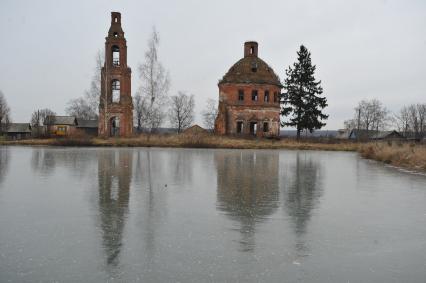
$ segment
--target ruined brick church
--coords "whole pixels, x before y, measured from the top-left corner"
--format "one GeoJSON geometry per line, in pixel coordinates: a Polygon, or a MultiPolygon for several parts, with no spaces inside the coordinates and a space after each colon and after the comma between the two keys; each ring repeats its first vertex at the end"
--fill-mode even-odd
{"type": "Polygon", "coordinates": [[[127,49],[126,40],[121,25],[121,14],[117,12],[111,12],[111,24],[105,44],[105,62],[101,72],[101,92],[99,108],[99,116],[98,135],[102,137],[121,136],[131,136],[133,128],[133,106],[131,92],[131,70],[127,65],[127,49]]]}
{"type": "Polygon", "coordinates": [[[279,97],[282,87],[279,78],[268,64],[258,57],[258,43],[252,41],[244,43],[244,57],[234,64],[218,83],[219,91],[219,107],[218,115],[215,121],[215,133],[222,135],[228,134],[245,135],[252,135],[260,137],[272,137],[279,136],[280,126],[280,110],[279,97]]]}

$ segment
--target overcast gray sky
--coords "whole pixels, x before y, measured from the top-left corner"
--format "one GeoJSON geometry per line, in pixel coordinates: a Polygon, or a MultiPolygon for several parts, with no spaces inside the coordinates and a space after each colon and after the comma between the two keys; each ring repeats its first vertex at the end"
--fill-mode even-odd
{"type": "Polygon", "coordinates": [[[47,107],[63,115],[68,100],[81,96],[88,89],[93,72],[97,50],[102,49],[110,23],[110,11],[122,12],[122,23],[128,46],[128,63],[132,70],[132,93],[136,91],[139,85],[137,67],[143,59],[151,29],[154,24],[161,35],[159,59],[170,72],[172,85],[170,95],[182,90],[195,95],[197,122],[201,122],[200,113],[207,98],[218,98],[217,82],[234,63],[243,56],[243,42],[249,40],[259,41],[259,56],[267,62],[284,81],[285,69],[296,60],[296,52],[302,43],[311,51],[313,63],[317,65],[316,77],[321,80],[329,105],[326,111],[330,116],[326,129],[340,129],[344,120],[351,117],[355,105],[360,99],[378,98],[391,110],[396,111],[404,104],[426,102],[426,0],[368,0],[322,1],[318,0],[278,1],[223,0],[207,1],[104,1],[40,1],[0,0],[1,63],[0,74],[0,86],[12,110],[12,119],[16,122],[28,122],[34,109],[47,107]]]}

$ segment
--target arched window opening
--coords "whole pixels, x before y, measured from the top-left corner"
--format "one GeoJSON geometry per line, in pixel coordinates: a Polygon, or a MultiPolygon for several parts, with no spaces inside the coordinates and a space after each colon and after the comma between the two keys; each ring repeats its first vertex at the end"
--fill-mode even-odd
{"type": "Polygon", "coordinates": [[[269,123],[268,122],[264,122],[263,127],[263,132],[269,132],[269,123]]]}
{"type": "Polygon", "coordinates": [[[255,135],[257,134],[257,122],[250,122],[250,134],[255,135]]]}
{"type": "Polygon", "coordinates": [[[120,81],[118,80],[113,80],[112,83],[112,102],[114,103],[118,103],[120,100],[120,81]]]}
{"type": "Polygon", "coordinates": [[[118,18],[116,16],[114,19],[115,24],[116,23],[118,22],[118,18]]]}
{"type": "Polygon", "coordinates": [[[112,117],[110,121],[110,136],[117,136],[119,135],[120,123],[120,119],[117,117],[112,117]]]}
{"type": "Polygon", "coordinates": [[[252,101],[258,101],[258,91],[256,90],[252,90],[252,101]]]}
{"type": "Polygon", "coordinates": [[[237,121],[237,132],[238,134],[242,134],[244,129],[244,126],[243,121],[237,121]]]}
{"type": "Polygon", "coordinates": [[[264,94],[264,102],[269,102],[269,92],[267,89],[264,94]]]}
{"type": "Polygon", "coordinates": [[[118,37],[118,33],[116,32],[114,32],[113,36],[116,37],[118,37]]]}
{"type": "Polygon", "coordinates": [[[244,90],[240,89],[239,91],[238,89],[238,99],[239,101],[243,101],[244,99],[244,90]]]}
{"type": "Polygon", "coordinates": [[[120,51],[118,46],[114,45],[112,48],[112,60],[113,66],[119,66],[120,64],[120,51]]]}

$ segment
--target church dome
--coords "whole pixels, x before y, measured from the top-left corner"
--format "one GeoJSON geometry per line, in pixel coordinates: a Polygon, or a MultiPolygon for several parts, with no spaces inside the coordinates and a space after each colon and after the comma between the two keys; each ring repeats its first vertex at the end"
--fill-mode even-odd
{"type": "Polygon", "coordinates": [[[257,42],[246,42],[244,45],[244,57],[234,64],[219,82],[219,84],[230,83],[262,84],[276,85],[277,86],[282,87],[282,85],[279,78],[268,64],[258,57],[258,46],[257,42]]]}

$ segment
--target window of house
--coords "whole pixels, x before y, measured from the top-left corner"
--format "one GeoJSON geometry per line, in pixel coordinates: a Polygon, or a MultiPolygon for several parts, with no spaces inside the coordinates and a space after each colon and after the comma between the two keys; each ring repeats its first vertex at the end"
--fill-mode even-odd
{"type": "Polygon", "coordinates": [[[252,93],[252,101],[258,101],[258,91],[257,90],[253,90],[252,93]]]}
{"type": "Polygon", "coordinates": [[[238,99],[239,101],[243,101],[244,99],[244,90],[239,90],[238,93],[238,99]]]}
{"type": "Polygon", "coordinates": [[[115,65],[115,67],[120,65],[120,51],[118,46],[114,45],[112,48],[112,63],[114,67],[115,65]]]}
{"type": "Polygon", "coordinates": [[[264,102],[269,102],[269,92],[267,89],[264,94],[264,102]]]}
{"type": "Polygon", "coordinates": [[[263,132],[268,132],[269,130],[269,123],[268,122],[264,122],[263,127],[263,132]]]}
{"type": "Polygon", "coordinates": [[[237,121],[237,133],[239,134],[243,133],[243,122],[241,121],[237,121]]]}
{"type": "Polygon", "coordinates": [[[113,80],[112,83],[112,102],[114,103],[118,103],[120,99],[120,81],[118,80],[113,80]]]}

